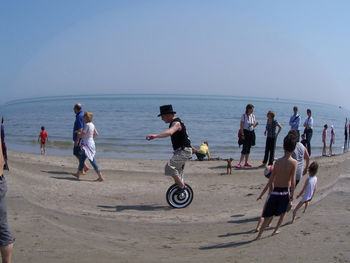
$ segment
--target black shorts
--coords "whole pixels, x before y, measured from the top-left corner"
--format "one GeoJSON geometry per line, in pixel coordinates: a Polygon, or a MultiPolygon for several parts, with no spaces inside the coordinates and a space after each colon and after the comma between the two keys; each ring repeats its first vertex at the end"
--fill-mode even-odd
{"type": "Polygon", "coordinates": [[[289,189],[287,188],[276,188],[278,187],[274,188],[270,195],[263,213],[262,217],[266,218],[268,217],[275,216],[279,216],[284,213],[287,212],[290,202],[290,198],[289,189]]]}

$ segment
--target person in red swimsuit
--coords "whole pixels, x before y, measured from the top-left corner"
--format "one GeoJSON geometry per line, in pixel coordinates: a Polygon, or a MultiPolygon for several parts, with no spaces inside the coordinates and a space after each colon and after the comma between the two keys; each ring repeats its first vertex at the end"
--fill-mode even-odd
{"type": "Polygon", "coordinates": [[[40,139],[40,144],[41,154],[46,154],[46,143],[48,140],[48,135],[46,131],[45,132],[45,128],[44,126],[41,127],[41,131],[38,137],[38,143],[40,139]]]}

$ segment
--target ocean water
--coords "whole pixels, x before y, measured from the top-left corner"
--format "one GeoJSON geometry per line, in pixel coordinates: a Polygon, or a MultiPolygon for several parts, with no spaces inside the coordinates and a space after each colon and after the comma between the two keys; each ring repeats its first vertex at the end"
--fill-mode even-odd
{"type": "MultiPolygon", "coordinates": [[[[245,110],[246,104],[250,103],[255,106],[254,114],[259,124],[256,128],[256,146],[251,149],[251,158],[262,159],[264,154],[265,142],[264,132],[266,123],[266,113],[272,109],[276,114],[275,119],[280,122],[283,127],[277,142],[276,157],[282,156],[282,140],[289,130],[289,120],[294,105],[298,106],[303,122],[306,117],[306,109],[311,108],[314,121],[314,131],[311,143],[312,147],[312,156],[320,156],[322,151],[322,142],[321,137],[324,124],[334,125],[336,136],[333,152],[338,154],[343,152],[345,118],[350,116],[350,112],[337,106],[309,102],[281,100],[275,98],[269,99],[226,96],[135,95],[97,95],[89,96],[50,97],[15,101],[0,106],[0,114],[5,116],[5,129],[7,146],[9,150],[34,153],[40,153],[40,146],[37,141],[41,126],[45,126],[49,137],[49,142],[47,146],[47,154],[71,155],[73,146],[72,133],[75,116],[73,109],[74,104],[78,102],[83,104],[83,109],[94,112],[94,123],[100,135],[96,138],[97,157],[107,157],[133,159],[167,159],[172,153],[170,138],[158,139],[146,142],[145,137],[150,133],[157,133],[164,130],[168,127],[158,116],[160,105],[171,104],[179,117],[183,120],[188,130],[193,146],[197,147],[204,141],[208,141],[212,157],[231,158],[238,159],[241,151],[237,143],[237,132],[239,128],[240,119],[245,110]]],[[[330,128],[327,140],[329,145],[330,128]]]]}

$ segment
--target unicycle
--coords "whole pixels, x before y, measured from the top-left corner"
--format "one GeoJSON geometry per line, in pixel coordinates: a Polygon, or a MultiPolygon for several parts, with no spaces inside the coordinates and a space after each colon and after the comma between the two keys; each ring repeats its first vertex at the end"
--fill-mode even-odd
{"type": "MultiPolygon", "coordinates": [[[[187,184],[185,184],[185,187],[182,191],[181,188],[176,184],[172,184],[168,189],[166,193],[166,199],[169,205],[174,208],[184,208],[191,204],[191,203],[193,199],[193,191],[191,187],[187,184]]],[[[184,181],[184,169],[182,169],[181,176],[181,180],[184,181]]]]}

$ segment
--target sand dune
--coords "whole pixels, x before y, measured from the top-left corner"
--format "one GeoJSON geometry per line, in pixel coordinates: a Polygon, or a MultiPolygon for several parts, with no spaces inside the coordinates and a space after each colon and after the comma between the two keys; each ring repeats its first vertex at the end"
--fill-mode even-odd
{"type": "MultiPolygon", "coordinates": [[[[78,182],[72,175],[77,166],[77,161],[72,157],[47,156],[10,152],[9,156],[10,172],[5,173],[9,185],[8,200],[9,223],[16,238],[13,262],[196,262],[282,262],[350,262],[350,229],[349,225],[350,211],[350,154],[326,158],[317,158],[320,164],[318,192],[305,214],[299,213],[295,224],[290,225],[291,214],[287,215],[281,234],[270,238],[271,229],[264,232],[262,241],[251,242],[257,234],[253,233],[264,202],[255,200],[266,182],[262,169],[234,170],[232,175],[226,175],[226,165],[224,161],[197,162],[193,160],[187,164],[185,177],[194,190],[194,202],[186,209],[170,209],[165,199],[165,192],[172,182],[168,177],[163,176],[164,160],[127,160],[105,159],[98,160],[106,180],[102,183],[92,182],[97,177],[92,169],[78,182]]],[[[258,166],[261,162],[255,161],[253,165],[258,166]]]]}

